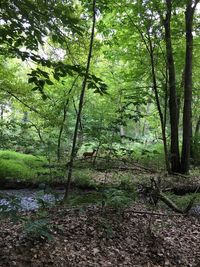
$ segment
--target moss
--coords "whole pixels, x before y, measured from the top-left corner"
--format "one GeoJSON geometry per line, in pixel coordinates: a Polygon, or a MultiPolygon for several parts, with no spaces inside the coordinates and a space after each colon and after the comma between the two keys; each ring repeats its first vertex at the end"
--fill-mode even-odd
{"type": "Polygon", "coordinates": [[[33,180],[37,178],[38,171],[39,172],[43,170],[42,166],[45,162],[45,160],[32,155],[28,155],[12,151],[8,151],[6,150],[4,151],[0,151],[0,179],[16,179],[29,180],[33,180]]]}
{"type": "Polygon", "coordinates": [[[174,202],[175,202],[177,206],[183,209],[186,208],[186,207],[190,201],[193,197],[196,197],[194,204],[194,205],[198,204],[199,206],[200,200],[200,193],[196,193],[186,194],[184,196],[180,196],[170,193],[167,194],[167,195],[169,198],[170,199],[174,202]]]}

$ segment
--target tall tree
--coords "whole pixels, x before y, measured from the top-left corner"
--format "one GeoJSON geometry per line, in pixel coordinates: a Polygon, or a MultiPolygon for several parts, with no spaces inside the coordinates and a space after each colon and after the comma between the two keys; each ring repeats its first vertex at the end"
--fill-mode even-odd
{"type": "Polygon", "coordinates": [[[88,78],[90,66],[92,55],[93,46],[94,36],[95,27],[96,19],[96,0],[93,0],[93,5],[92,9],[93,15],[92,29],[91,33],[89,50],[87,62],[85,75],[84,78],[82,85],[82,88],[80,96],[79,105],[77,115],[76,122],[74,130],[73,140],[70,158],[70,160],[68,164],[68,168],[67,181],[65,193],[63,200],[65,203],[68,199],[69,192],[71,180],[73,168],[74,159],[75,155],[77,139],[79,126],[79,122],[80,122],[83,105],[86,87],[88,80],[88,78]]]}
{"type": "Polygon", "coordinates": [[[185,21],[186,43],[185,64],[184,87],[184,97],[183,120],[183,141],[182,145],[181,166],[181,172],[184,173],[188,173],[189,169],[190,161],[190,149],[192,133],[192,124],[191,120],[192,116],[192,69],[193,47],[193,33],[192,35],[193,27],[193,21],[195,9],[199,1],[200,0],[187,0],[185,16],[185,21]]]}
{"type": "Polygon", "coordinates": [[[169,108],[170,116],[171,138],[171,152],[170,156],[171,166],[171,170],[174,172],[179,172],[180,170],[180,164],[179,143],[179,137],[178,128],[179,124],[178,105],[177,101],[176,82],[176,76],[174,63],[173,50],[171,36],[171,21],[172,5],[172,1],[170,0],[166,0],[166,10],[167,8],[166,16],[163,20],[164,27],[165,31],[165,35],[166,53],[168,71],[169,81],[169,108]]]}

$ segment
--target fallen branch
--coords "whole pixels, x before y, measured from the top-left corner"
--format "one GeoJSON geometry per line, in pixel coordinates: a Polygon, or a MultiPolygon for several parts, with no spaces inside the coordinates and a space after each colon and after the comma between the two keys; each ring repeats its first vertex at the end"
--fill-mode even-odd
{"type": "MultiPolygon", "coordinates": [[[[160,186],[160,180],[158,184],[153,177],[151,180],[152,184],[152,196],[157,198],[157,200],[160,199],[162,201],[170,208],[174,211],[183,214],[187,214],[189,212],[193,205],[196,198],[196,196],[193,197],[188,204],[185,209],[182,210],[182,209],[177,206],[174,202],[165,195],[162,192],[160,186]]],[[[199,188],[197,188],[196,191],[197,192],[199,188]]]]}
{"type": "Polygon", "coordinates": [[[102,168],[98,168],[97,166],[96,170],[99,171],[114,170],[120,171],[124,171],[133,170],[131,171],[136,170],[140,170],[140,168],[138,167],[133,168],[135,167],[114,167],[102,168]]]}
{"type": "Polygon", "coordinates": [[[184,186],[180,185],[182,186],[176,186],[172,188],[171,187],[171,191],[175,194],[179,195],[183,195],[189,193],[196,193],[200,192],[200,185],[182,185],[184,186]]]}
{"type": "Polygon", "coordinates": [[[178,176],[184,178],[188,178],[190,176],[188,175],[181,174],[179,173],[173,172],[169,174],[173,176],[178,176]]]}
{"type": "Polygon", "coordinates": [[[184,216],[187,214],[180,214],[174,213],[176,214],[169,213],[171,214],[161,213],[152,212],[144,211],[129,210],[126,210],[126,212],[134,213],[144,215],[148,214],[147,215],[162,216],[176,216],[181,217],[179,216],[184,216]]]}
{"type": "Polygon", "coordinates": [[[161,200],[170,208],[174,211],[179,213],[183,214],[184,212],[182,209],[178,208],[176,204],[171,200],[163,194],[160,192],[159,196],[158,196],[160,200],[161,200]]]}

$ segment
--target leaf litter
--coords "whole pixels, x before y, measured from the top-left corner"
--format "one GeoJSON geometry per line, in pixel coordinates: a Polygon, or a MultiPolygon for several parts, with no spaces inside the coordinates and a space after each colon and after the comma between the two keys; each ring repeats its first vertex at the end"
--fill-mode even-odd
{"type": "MultiPolygon", "coordinates": [[[[48,215],[48,219],[51,225],[51,230],[52,240],[48,240],[44,238],[31,238],[25,234],[21,222],[15,223],[8,220],[1,221],[0,240],[0,267],[13,266],[26,267],[55,266],[78,266],[82,267],[109,266],[133,266],[137,267],[142,266],[152,267],[169,266],[188,266],[192,266],[196,267],[200,266],[200,218],[192,216],[173,216],[169,215],[145,213],[149,208],[142,204],[135,203],[132,207],[122,212],[107,208],[106,207],[103,211],[101,207],[93,206],[89,206],[85,209],[61,207],[60,206],[50,209],[48,215]],[[142,211],[143,213],[134,213],[135,210],[142,211]]],[[[26,216],[34,217],[35,213],[30,213],[26,216]]]]}

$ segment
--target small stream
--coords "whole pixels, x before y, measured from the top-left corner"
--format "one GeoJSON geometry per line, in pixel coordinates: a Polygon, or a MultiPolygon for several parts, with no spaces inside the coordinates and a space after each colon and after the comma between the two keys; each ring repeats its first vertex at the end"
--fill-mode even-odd
{"type": "MultiPolygon", "coordinates": [[[[54,205],[57,201],[61,200],[64,194],[64,189],[49,190],[31,189],[8,189],[4,190],[0,190],[0,213],[4,211],[10,211],[14,210],[21,211],[35,211],[39,209],[41,207],[49,207],[54,205]]],[[[193,206],[189,213],[193,215],[197,215],[200,216],[200,203],[193,206]]]]}
{"type": "Polygon", "coordinates": [[[48,192],[42,191],[44,190],[34,189],[21,189],[15,190],[12,189],[8,190],[0,190],[0,213],[4,210],[11,210],[28,211],[32,211],[36,210],[41,206],[50,206],[54,205],[57,201],[61,199],[64,193],[64,190],[52,190],[48,192]]]}

